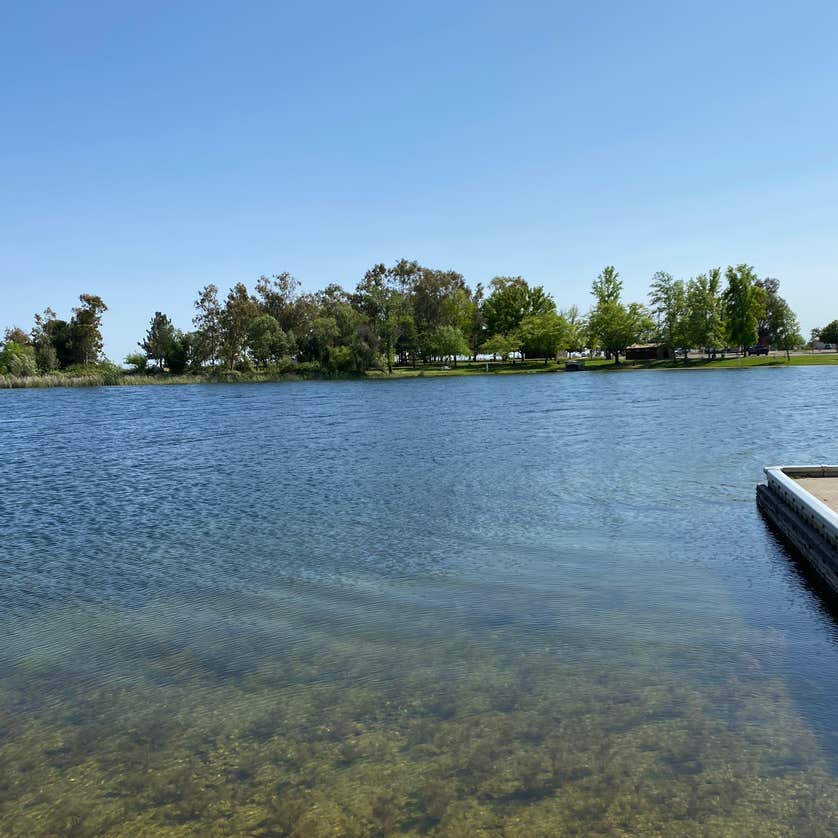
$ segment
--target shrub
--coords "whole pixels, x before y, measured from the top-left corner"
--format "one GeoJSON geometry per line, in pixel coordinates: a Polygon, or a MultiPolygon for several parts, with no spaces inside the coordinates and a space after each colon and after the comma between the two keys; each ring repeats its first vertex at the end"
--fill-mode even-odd
{"type": "Polygon", "coordinates": [[[124,363],[134,368],[129,371],[132,373],[138,373],[145,372],[147,368],[148,359],[143,353],[135,352],[125,356],[124,363]]]}
{"type": "Polygon", "coordinates": [[[35,375],[37,371],[37,366],[33,348],[8,341],[0,355],[0,372],[6,373],[19,378],[35,375]]]}
{"type": "Polygon", "coordinates": [[[118,366],[108,361],[104,361],[96,366],[101,376],[102,384],[107,385],[117,385],[121,383],[124,375],[123,370],[118,366]]]}

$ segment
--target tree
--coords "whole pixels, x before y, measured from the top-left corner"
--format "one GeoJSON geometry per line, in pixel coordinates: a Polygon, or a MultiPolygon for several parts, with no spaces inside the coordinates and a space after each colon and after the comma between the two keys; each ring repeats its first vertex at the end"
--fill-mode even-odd
{"type": "Polygon", "coordinates": [[[403,308],[403,296],[393,288],[390,282],[391,273],[383,263],[379,263],[365,273],[364,278],[358,283],[353,301],[357,309],[365,315],[375,338],[375,343],[382,345],[388,372],[392,374],[392,366],[396,344],[400,335],[402,324],[401,312],[403,308]]]}
{"type": "Polygon", "coordinates": [[[69,324],[69,340],[74,362],[86,365],[92,364],[98,360],[103,344],[101,332],[101,322],[102,314],[107,310],[107,306],[99,296],[91,294],[82,294],[79,298],[81,305],[73,309],[73,315],[69,324]]]}
{"type": "Polygon", "coordinates": [[[619,302],[622,290],[622,283],[619,279],[619,275],[614,266],[606,266],[594,281],[592,285],[592,292],[598,304],[603,304],[611,302],[619,302]]]}
{"type": "Polygon", "coordinates": [[[483,305],[483,315],[488,335],[502,334],[510,335],[516,331],[525,317],[555,312],[555,303],[550,294],[546,292],[542,286],[531,287],[522,276],[513,277],[495,277],[490,284],[491,292],[483,305]]]}
{"type": "Polygon", "coordinates": [[[336,318],[332,316],[319,316],[314,319],[306,336],[304,352],[307,357],[318,362],[326,369],[329,365],[331,350],[333,349],[340,334],[336,318]]]}
{"type": "MultiPolygon", "coordinates": [[[[49,306],[40,314],[35,314],[31,337],[38,369],[44,372],[52,371],[58,367],[60,362],[57,341],[60,336],[57,326],[58,322],[56,314],[49,306]]],[[[67,324],[61,320],[63,330],[66,334],[67,324]]],[[[67,344],[70,337],[67,335],[67,344]]]]}
{"type": "Polygon", "coordinates": [[[163,312],[156,311],[152,318],[144,340],[137,345],[144,351],[148,359],[155,362],[158,370],[162,370],[168,356],[172,353],[177,337],[176,330],[170,319],[163,312]]]}
{"type": "Polygon", "coordinates": [[[820,329],[819,338],[822,342],[835,345],[838,344],[838,318],[820,329]]]}
{"type": "Polygon", "coordinates": [[[464,356],[469,354],[469,346],[461,330],[455,326],[443,325],[433,331],[430,344],[433,354],[443,360],[451,358],[456,369],[458,356],[464,356]]]}
{"type": "Polygon", "coordinates": [[[264,314],[256,317],[250,324],[248,336],[249,350],[251,355],[258,365],[265,366],[271,361],[276,362],[290,353],[290,344],[286,335],[280,327],[278,321],[272,315],[264,314]]]}
{"type": "Polygon", "coordinates": [[[569,333],[567,321],[560,315],[553,311],[548,313],[527,315],[521,322],[520,331],[521,341],[528,357],[534,355],[544,355],[545,366],[550,357],[555,357],[560,349],[567,348],[569,333]]]}
{"type": "Polygon", "coordinates": [[[221,329],[222,344],[226,363],[231,369],[235,367],[247,346],[248,331],[252,322],[260,313],[259,307],[255,298],[248,293],[246,286],[242,283],[237,283],[229,292],[219,318],[221,329]]]}
{"type": "Polygon", "coordinates": [[[34,350],[31,346],[22,344],[14,340],[7,339],[0,354],[0,373],[7,373],[15,377],[23,378],[33,375],[37,372],[37,367],[34,350]]]}
{"type": "Polygon", "coordinates": [[[726,334],[720,290],[721,284],[721,268],[713,268],[688,282],[686,292],[686,330],[689,337],[687,342],[691,345],[702,348],[708,355],[717,348],[724,346],[726,334]]]}
{"type": "Polygon", "coordinates": [[[124,363],[133,368],[130,372],[135,373],[145,372],[147,367],[148,359],[147,355],[145,353],[135,352],[127,355],[124,360],[124,363]]]}
{"type": "MultiPolygon", "coordinates": [[[[758,301],[757,306],[758,315],[757,330],[760,343],[783,348],[779,345],[781,340],[780,333],[774,332],[774,326],[785,322],[789,308],[788,303],[779,294],[780,280],[769,277],[754,281],[754,291],[758,301]]],[[[787,340],[787,335],[783,330],[782,337],[783,342],[787,340]]]]}
{"type": "Polygon", "coordinates": [[[588,330],[592,342],[614,357],[615,366],[620,364],[619,355],[629,345],[648,335],[653,328],[653,323],[649,314],[645,307],[637,303],[625,306],[620,300],[622,285],[613,266],[607,266],[592,284],[592,293],[597,303],[588,318],[588,330]]]}
{"type": "Polygon", "coordinates": [[[179,330],[175,330],[174,337],[169,346],[168,351],[165,357],[165,365],[172,374],[182,374],[190,364],[194,362],[194,348],[196,344],[196,333],[186,333],[179,330]]]}
{"type": "Polygon", "coordinates": [[[776,296],[771,309],[771,319],[766,323],[772,337],[772,345],[785,351],[787,360],[790,360],[790,350],[799,347],[803,342],[803,338],[800,334],[799,320],[788,304],[782,297],[776,296]]]}
{"type": "Polygon", "coordinates": [[[200,291],[197,299],[194,304],[197,312],[193,319],[193,323],[197,331],[194,343],[194,355],[198,365],[208,362],[214,367],[218,361],[222,339],[221,308],[218,299],[218,288],[213,284],[208,284],[200,291]]]}
{"type": "Polygon", "coordinates": [[[30,336],[22,329],[16,326],[13,326],[6,329],[4,335],[4,344],[7,345],[13,343],[22,346],[31,346],[32,342],[30,336]]]}
{"type": "Polygon", "coordinates": [[[261,311],[275,318],[283,332],[291,330],[299,325],[297,305],[299,294],[300,283],[294,276],[287,272],[283,272],[269,277],[262,275],[256,283],[255,289],[261,311]]]}
{"type": "Polygon", "coordinates": [[[484,288],[482,283],[478,283],[471,297],[471,315],[464,331],[466,338],[470,348],[472,359],[476,359],[477,354],[484,339],[486,327],[483,309],[484,293],[484,288]]]}
{"type": "Polygon", "coordinates": [[[514,334],[510,336],[499,334],[495,334],[488,338],[483,344],[481,348],[483,353],[497,356],[499,355],[504,362],[513,353],[517,351],[521,341],[519,337],[514,334]]]}
{"type": "MultiPolygon", "coordinates": [[[[683,346],[688,350],[690,342],[687,325],[686,289],[682,280],[675,280],[671,274],[660,271],[653,274],[649,297],[651,305],[651,311],[656,320],[658,339],[669,348],[673,355],[676,347],[683,346]]],[[[689,357],[685,352],[685,365],[689,357]]]]}
{"type": "Polygon", "coordinates": [[[565,348],[569,351],[580,351],[584,348],[585,342],[586,332],[584,320],[579,313],[578,307],[574,305],[561,312],[561,315],[564,319],[567,331],[565,348]]]}
{"type": "Polygon", "coordinates": [[[742,350],[756,341],[758,336],[757,327],[764,303],[763,295],[754,291],[756,276],[752,267],[745,264],[741,264],[735,267],[729,266],[726,272],[727,286],[723,294],[724,309],[728,337],[732,345],[739,346],[742,350]]]}
{"type": "Polygon", "coordinates": [[[770,323],[772,319],[772,312],[777,300],[780,283],[779,279],[768,277],[762,279],[754,279],[753,288],[756,304],[756,308],[759,312],[757,322],[757,328],[758,342],[763,344],[770,345],[774,343],[770,330],[770,323]]]}
{"type": "Polygon", "coordinates": [[[461,274],[456,272],[422,268],[413,286],[411,300],[420,352],[427,358],[435,354],[434,343],[434,331],[442,326],[451,326],[462,329],[462,318],[471,314],[465,308],[465,302],[470,299],[470,293],[461,274]]]}

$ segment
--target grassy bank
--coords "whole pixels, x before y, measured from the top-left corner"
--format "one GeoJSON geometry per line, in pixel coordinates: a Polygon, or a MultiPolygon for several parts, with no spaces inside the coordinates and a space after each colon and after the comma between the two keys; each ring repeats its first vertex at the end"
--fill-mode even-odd
{"type": "Polygon", "coordinates": [[[74,387],[129,386],[236,383],[258,383],[302,380],[312,378],[317,379],[330,377],[308,371],[299,373],[279,372],[248,372],[230,371],[214,373],[164,374],[138,374],[123,372],[115,374],[109,371],[101,371],[94,368],[87,374],[65,374],[60,372],[24,377],[15,377],[7,375],[0,375],[0,389],[74,387]]]}
{"type": "MultiPolygon", "coordinates": [[[[25,388],[170,385],[187,384],[287,382],[306,379],[323,380],[362,378],[374,380],[388,380],[421,377],[459,377],[479,375],[513,375],[564,372],[564,361],[545,363],[541,360],[509,362],[462,362],[456,367],[433,365],[397,368],[390,374],[382,370],[370,370],[363,376],[325,373],[306,365],[295,371],[224,371],[175,375],[129,373],[116,370],[111,366],[96,368],[82,374],[76,370],[71,373],[58,372],[24,377],[0,375],[0,389],[25,388]]],[[[626,372],[640,370],[685,370],[758,368],[792,366],[838,366],[838,353],[805,354],[799,353],[787,360],[784,354],[764,356],[718,358],[711,360],[695,357],[685,364],[683,360],[641,361],[622,361],[619,366],[604,358],[586,359],[585,372],[626,372]]]]}
{"type": "MultiPolygon", "coordinates": [[[[639,361],[622,361],[618,366],[611,360],[597,358],[585,360],[585,371],[606,372],[623,372],[641,370],[685,370],[736,368],[826,365],[838,365],[838,353],[804,354],[800,353],[787,360],[784,354],[775,356],[727,357],[710,360],[703,358],[690,358],[686,365],[683,360],[639,361]]],[[[426,367],[394,369],[392,375],[375,371],[367,372],[367,377],[385,378],[442,377],[494,374],[535,374],[549,372],[564,372],[565,361],[543,363],[543,359],[513,363],[489,362],[462,362],[455,368],[426,367]]]]}

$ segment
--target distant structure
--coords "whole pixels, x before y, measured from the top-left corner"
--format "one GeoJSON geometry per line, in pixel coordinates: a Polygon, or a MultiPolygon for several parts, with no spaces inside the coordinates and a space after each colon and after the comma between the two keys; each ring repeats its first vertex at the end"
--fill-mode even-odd
{"type": "Polygon", "coordinates": [[[672,355],[669,347],[663,344],[653,343],[647,343],[645,344],[633,344],[626,347],[624,355],[627,360],[661,360],[670,359],[672,355]]]}

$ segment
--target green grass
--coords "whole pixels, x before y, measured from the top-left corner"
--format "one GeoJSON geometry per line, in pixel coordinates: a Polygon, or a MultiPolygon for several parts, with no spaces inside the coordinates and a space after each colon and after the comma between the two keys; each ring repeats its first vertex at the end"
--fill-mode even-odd
{"type": "MultiPolygon", "coordinates": [[[[623,361],[620,367],[624,369],[709,369],[759,367],[838,365],[838,353],[831,354],[803,355],[793,355],[787,360],[784,354],[775,356],[756,356],[717,358],[712,360],[693,358],[685,365],[683,359],[675,360],[631,362],[623,361]]],[[[596,359],[585,365],[593,369],[616,369],[613,362],[596,359]]]]}

